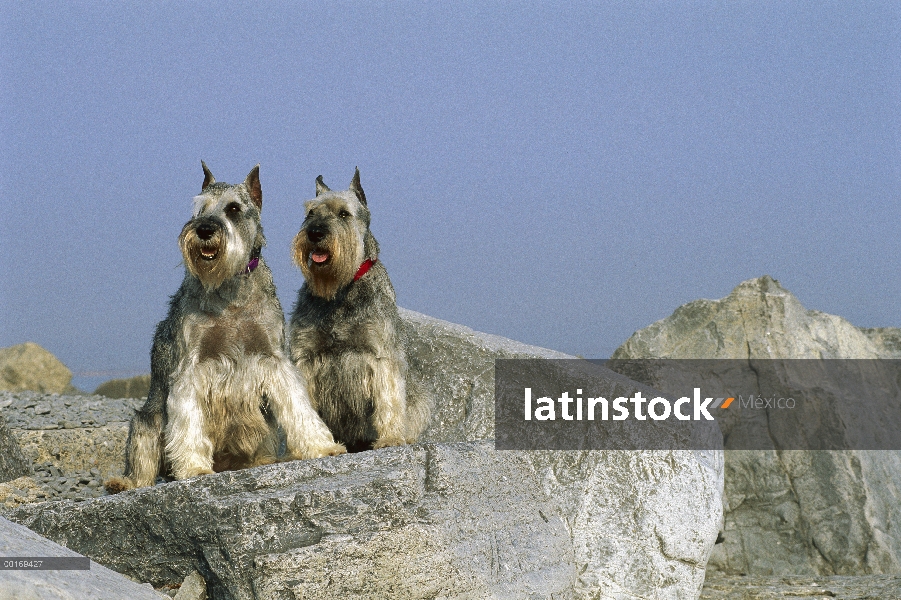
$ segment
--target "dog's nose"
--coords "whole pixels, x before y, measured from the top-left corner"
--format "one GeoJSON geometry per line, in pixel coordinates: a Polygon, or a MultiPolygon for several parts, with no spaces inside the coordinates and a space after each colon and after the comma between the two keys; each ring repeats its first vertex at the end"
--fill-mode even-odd
{"type": "Polygon", "coordinates": [[[315,244],[321,241],[325,236],[325,231],[317,227],[312,227],[307,232],[307,236],[310,241],[315,244]]]}
{"type": "Polygon", "coordinates": [[[216,233],[216,228],[208,224],[204,224],[197,227],[196,232],[198,236],[201,240],[206,241],[210,239],[216,233]]]}

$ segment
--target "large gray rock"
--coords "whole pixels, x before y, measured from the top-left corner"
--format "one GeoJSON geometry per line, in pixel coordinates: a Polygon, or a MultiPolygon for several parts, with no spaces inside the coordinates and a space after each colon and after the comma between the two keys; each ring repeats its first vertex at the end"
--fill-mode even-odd
{"type": "Polygon", "coordinates": [[[144,398],[148,395],[150,383],[150,374],[142,374],[131,378],[115,379],[105,382],[96,388],[93,394],[115,399],[128,398],[144,398]]]}
{"type": "Polygon", "coordinates": [[[18,391],[27,390],[54,393],[60,393],[71,390],[70,384],[72,376],[71,371],[51,353],[33,342],[27,342],[14,346],[0,349],[0,390],[18,391]]]}
{"type": "MultiPolygon", "coordinates": [[[[576,598],[697,598],[722,517],[723,455],[721,451],[570,451],[526,453],[548,495],[560,509],[572,539],[579,576],[576,585],[576,598]]],[[[494,437],[494,360],[512,358],[576,359],[569,355],[524,344],[401,309],[401,316],[407,327],[409,363],[438,398],[436,418],[423,437],[429,440],[449,441],[494,437]]],[[[631,395],[639,389],[647,394],[647,388],[605,369],[583,363],[584,374],[612,396],[631,395]]],[[[512,450],[504,455],[517,456],[512,450]]]]}
{"type": "MultiPolygon", "coordinates": [[[[126,598],[137,600],[162,600],[167,598],[146,585],[140,585],[107,568],[92,561],[88,570],[0,570],[0,600],[80,600],[88,598],[98,600],[119,600],[126,598]]],[[[16,557],[79,557],[77,553],[40,536],[27,528],[0,517],[0,556],[5,558],[16,557]]]]}
{"type": "Polygon", "coordinates": [[[6,421],[2,413],[0,413],[0,483],[12,480],[22,476],[29,475],[32,471],[30,462],[22,452],[17,441],[6,425],[6,421]]]}
{"type": "MultiPolygon", "coordinates": [[[[901,573],[901,451],[730,451],[730,437],[726,435],[725,540],[712,554],[709,569],[731,574],[774,575],[802,574],[849,575],[901,573]]],[[[613,358],[746,359],[818,358],[898,358],[899,331],[895,329],[861,330],[839,317],[807,309],[774,279],[766,276],[741,283],[729,296],[719,301],[699,300],[680,307],[672,315],[636,333],[614,353],[613,358]]],[[[873,415],[872,408],[860,404],[863,393],[837,401],[820,421],[830,426],[827,433],[840,443],[836,447],[862,447],[850,435],[860,431],[859,415],[873,415]]],[[[896,436],[901,406],[879,417],[866,419],[866,431],[875,436],[896,436]]],[[[821,396],[831,390],[835,374],[825,369],[820,380],[806,379],[804,385],[821,396]]],[[[789,432],[778,430],[781,419],[762,419],[763,434],[776,441],[789,432]]],[[[860,384],[888,389],[899,384],[876,373],[860,384]]],[[[717,380],[712,371],[704,385],[717,386],[717,380]]]]}
{"type": "Polygon", "coordinates": [[[526,456],[500,454],[484,443],[407,446],[316,460],[298,461],[196,478],[80,503],[48,503],[19,509],[11,518],[120,572],[162,586],[180,582],[195,569],[203,575],[211,598],[483,598],[569,598],[576,575],[569,536],[554,506],[542,495],[526,456]]]}

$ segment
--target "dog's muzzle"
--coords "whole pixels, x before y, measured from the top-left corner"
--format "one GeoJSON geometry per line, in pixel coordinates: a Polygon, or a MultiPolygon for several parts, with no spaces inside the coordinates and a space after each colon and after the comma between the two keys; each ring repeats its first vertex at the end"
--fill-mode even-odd
{"type": "Polygon", "coordinates": [[[201,259],[209,261],[213,260],[217,257],[220,248],[219,237],[222,227],[217,223],[208,221],[198,224],[195,228],[195,234],[200,241],[199,248],[201,259]]]}
{"type": "MultiPolygon", "coordinates": [[[[329,261],[330,253],[326,249],[315,246],[309,253],[309,263],[319,265],[323,265],[329,261]]],[[[327,228],[319,226],[311,226],[306,232],[307,238],[312,244],[317,245],[325,238],[328,232],[327,228]]]]}

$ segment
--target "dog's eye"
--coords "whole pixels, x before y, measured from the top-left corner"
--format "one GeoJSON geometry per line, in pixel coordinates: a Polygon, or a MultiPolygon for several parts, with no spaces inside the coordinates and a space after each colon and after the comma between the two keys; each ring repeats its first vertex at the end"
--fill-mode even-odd
{"type": "Polygon", "coordinates": [[[351,215],[352,214],[348,211],[346,210],[342,210],[339,212],[339,216],[342,218],[349,218],[351,215]]]}
{"type": "Polygon", "coordinates": [[[231,216],[240,214],[241,208],[239,204],[235,203],[230,203],[226,208],[226,213],[231,216]]]}

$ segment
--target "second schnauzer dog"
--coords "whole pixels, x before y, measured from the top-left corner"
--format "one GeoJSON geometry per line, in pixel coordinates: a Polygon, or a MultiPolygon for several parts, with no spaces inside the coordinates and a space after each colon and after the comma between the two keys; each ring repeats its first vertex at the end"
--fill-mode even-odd
{"type": "Polygon", "coordinates": [[[357,170],[347,191],[334,192],[323,183],[321,175],[316,181],[316,198],[306,203],[306,218],[293,243],[293,259],[306,277],[290,319],[289,338],[291,357],[306,378],[314,405],[337,439],[354,451],[414,442],[428,425],[431,409],[430,398],[418,383],[409,376],[395,293],[383,264],[378,261],[379,247],[369,228],[371,218],[357,170]]]}
{"type": "Polygon", "coordinates": [[[262,196],[257,165],[240,185],[219,184],[203,162],[204,177],[201,194],[194,198],[193,215],[178,237],[187,270],[180,288],[172,298],[167,318],[157,326],[151,354],[151,381],[147,401],[132,419],[127,443],[125,477],[111,479],[106,486],[112,492],[153,485],[158,474],[167,472],[176,479],[276,462],[280,441],[278,427],[283,430],[287,446],[286,459],[318,457],[343,453],[345,448],[335,442],[332,434],[312,407],[303,378],[286,356],[285,321],[270,271],[260,255],[265,241],[260,220],[262,196]]]}

